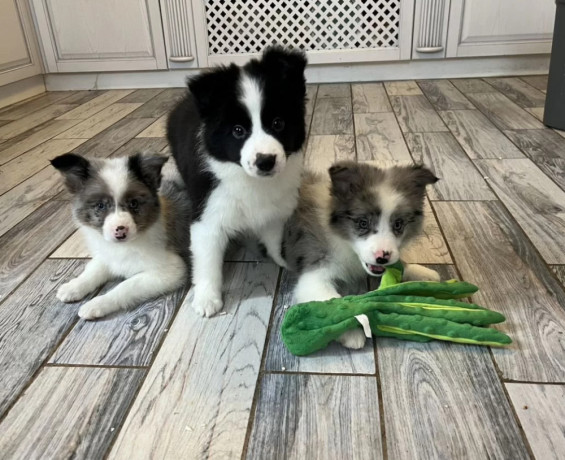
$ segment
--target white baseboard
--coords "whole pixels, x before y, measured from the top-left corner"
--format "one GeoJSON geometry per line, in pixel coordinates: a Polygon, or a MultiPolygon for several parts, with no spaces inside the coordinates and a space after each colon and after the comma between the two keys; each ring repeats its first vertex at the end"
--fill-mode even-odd
{"type": "Polygon", "coordinates": [[[46,91],[43,75],[38,75],[11,83],[0,87],[0,108],[10,105],[42,93],[46,91]]]}
{"type": "MultiPolygon", "coordinates": [[[[512,56],[430,60],[420,60],[388,62],[323,65],[312,65],[307,68],[306,75],[309,83],[353,82],[417,79],[456,78],[514,75],[530,75],[547,73],[549,68],[549,55],[530,55],[526,56],[512,56]]],[[[63,90],[141,88],[162,87],[181,87],[185,85],[186,77],[198,73],[198,69],[184,70],[177,70],[93,73],[53,74],[44,75],[46,86],[48,91],[63,90]]]]}

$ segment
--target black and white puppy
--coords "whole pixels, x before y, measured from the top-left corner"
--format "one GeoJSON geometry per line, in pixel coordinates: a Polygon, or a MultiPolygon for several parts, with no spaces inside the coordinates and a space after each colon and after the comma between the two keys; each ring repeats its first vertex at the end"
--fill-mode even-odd
{"type": "MultiPolygon", "coordinates": [[[[382,276],[387,265],[400,261],[402,247],[420,234],[423,220],[423,208],[426,186],[438,180],[430,170],[420,165],[399,166],[383,169],[369,165],[345,161],[336,164],[329,169],[329,176],[306,174],[301,187],[298,208],[286,225],[284,245],[289,268],[300,273],[294,295],[297,303],[339,297],[336,281],[354,282],[367,276],[382,276]]],[[[440,280],[437,272],[416,264],[405,265],[404,280],[440,280]]],[[[361,348],[366,341],[362,330],[353,330],[343,335],[339,341],[349,348],[361,348]]]]}
{"type": "Polygon", "coordinates": [[[78,225],[92,256],[83,273],[58,289],[57,296],[62,302],[74,302],[82,299],[112,278],[127,278],[111,290],[85,303],[79,310],[79,316],[85,319],[99,318],[120,310],[136,306],[142,302],[180,287],[187,279],[187,248],[186,227],[189,215],[186,192],[181,181],[175,182],[174,178],[161,182],[161,172],[167,157],[156,155],[137,155],[103,160],[89,160],[76,154],[64,154],[52,160],[52,165],[62,173],[67,187],[73,197],[72,207],[74,219],[78,225]]]}
{"type": "Polygon", "coordinates": [[[175,160],[189,192],[192,208],[192,220],[190,229],[194,294],[192,305],[199,314],[210,317],[222,309],[222,266],[225,250],[229,239],[241,233],[249,233],[258,237],[272,259],[281,266],[286,266],[281,254],[282,233],[285,222],[296,208],[303,160],[301,149],[305,139],[305,83],[304,72],[306,60],[302,53],[269,47],[259,60],[252,60],[243,67],[232,65],[215,69],[198,76],[188,81],[189,92],[169,116],[167,134],[175,160]]]}

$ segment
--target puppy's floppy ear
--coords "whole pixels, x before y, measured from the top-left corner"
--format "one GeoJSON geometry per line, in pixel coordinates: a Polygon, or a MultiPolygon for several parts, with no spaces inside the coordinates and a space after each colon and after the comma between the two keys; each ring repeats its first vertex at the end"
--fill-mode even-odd
{"type": "Polygon", "coordinates": [[[440,179],[435,176],[435,174],[422,164],[416,164],[411,167],[411,177],[415,184],[420,187],[424,188],[428,185],[436,183],[440,179]]]}
{"type": "Polygon", "coordinates": [[[305,81],[304,72],[307,62],[306,56],[302,51],[290,49],[286,49],[279,46],[271,46],[264,51],[262,56],[261,63],[267,71],[271,74],[277,77],[287,85],[291,84],[290,88],[294,88],[299,92],[305,94],[305,81]]]}
{"type": "Polygon", "coordinates": [[[65,183],[69,191],[74,194],[80,192],[91,175],[91,166],[88,160],[79,155],[68,153],[58,156],[50,161],[53,167],[54,167],[61,172],[65,179],[65,183]]]}
{"type": "Polygon", "coordinates": [[[218,105],[220,105],[225,98],[226,92],[233,88],[234,82],[237,82],[240,70],[234,63],[229,66],[224,66],[208,71],[206,71],[197,76],[187,80],[188,87],[196,102],[199,112],[202,117],[206,117],[218,109],[218,105]]]}
{"type": "Polygon", "coordinates": [[[153,190],[155,191],[159,188],[161,181],[161,172],[164,165],[167,161],[168,157],[164,155],[154,154],[144,154],[138,153],[128,157],[128,168],[136,177],[153,190]]]}
{"type": "Polygon", "coordinates": [[[331,179],[331,193],[333,197],[346,199],[350,198],[358,189],[360,180],[360,173],[359,169],[360,167],[357,163],[350,161],[342,161],[331,166],[328,171],[331,179]]]}

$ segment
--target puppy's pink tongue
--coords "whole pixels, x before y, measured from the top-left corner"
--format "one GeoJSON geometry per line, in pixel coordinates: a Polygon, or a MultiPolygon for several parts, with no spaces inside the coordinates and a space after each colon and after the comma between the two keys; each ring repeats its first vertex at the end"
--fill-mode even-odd
{"type": "Polygon", "coordinates": [[[372,273],[376,274],[380,274],[384,273],[386,267],[374,265],[369,265],[369,268],[372,273]]]}

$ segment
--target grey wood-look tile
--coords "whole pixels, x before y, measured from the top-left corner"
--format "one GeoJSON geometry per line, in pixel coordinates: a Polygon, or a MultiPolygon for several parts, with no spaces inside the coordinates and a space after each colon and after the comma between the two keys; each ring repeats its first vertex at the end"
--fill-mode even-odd
{"type": "Polygon", "coordinates": [[[529,459],[528,451],[521,437],[520,431],[489,355],[488,349],[465,345],[436,342],[424,343],[407,342],[391,339],[379,339],[377,349],[386,436],[386,450],[390,459],[468,458],[529,459]]]}
{"type": "Polygon", "coordinates": [[[565,265],[552,265],[551,268],[563,286],[565,286],[565,265]]]}
{"type": "Polygon", "coordinates": [[[352,84],[353,108],[353,113],[370,113],[391,112],[392,108],[389,102],[386,92],[382,83],[365,83],[361,84],[352,84]]]}
{"type": "Polygon", "coordinates": [[[385,82],[384,85],[389,96],[401,96],[422,95],[422,92],[415,81],[392,81],[388,82],[385,82]]]}
{"type": "Polygon", "coordinates": [[[60,246],[48,257],[53,258],[73,258],[77,259],[82,258],[89,258],[91,257],[85,242],[81,233],[78,230],[74,233],[60,246]]]}
{"type": "Polygon", "coordinates": [[[139,89],[134,91],[120,100],[121,103],[145,103],[147,102],[164,91],[164,89],[156,88],[151,89],[139,89]]]}
{"type": "Polygon", "coordinates": [[[428,132],[447,131],[448,129],[439,116],[428,101],[424,95],[416,95],[412,96],[390,96],[392,107],[398,118],[398,121],[403,132],[428,132]]]}
{"type": "Polygon", "coordinates": [[[267,374],[262,379],[261,390],[247,452],[246,459],[320,459],[372,459],[383,458],[382,449],[377,384],[376,379],[372,377],[333,376],[319,375],[293,375],[267,374]]]}
{"type": "Polygon", "coordinates": [[[496,89],[491,86],[481,79],[477,78],[463,78],[459,79],[450,79],[451,83],[460,91],[465,94],[471,93],[475,93],[496,92],[496,89]]]}
{"type": "MultiPolygon", "coordinates": [[[[0,385],[0,417],[17,397],[36,371],[51,354],[61,339],[78,319],[77,313],[80,303],[70,305],[64,304],[55,298],[55,292],[59,285],[78,275],[82,271],[83,265],[82,261],[64,260],[49,260],[44,263],[0,305],[0,367],[2,371],[2,385],[0,385]]],[[[9,293],[8,289],[2,289],[2,293],[9,293]]]]}
{"type": "Polygon", "coordinates": [[[48,106],[52,105],[64,99],[66,104],[78,103],[69,98],[75,92],[47,92],[38,96],[4,108],[0,110],[0,120],[12,121],[20,119],[48,106]]]}
{"type": "Polygon", "coordinates": [[[94,98],[59,117],[59,119],[77,119],[84,120],[89,118],[133,92],[133,90],[110,90],[94,98]]]}
{"type": "Polygon", "coordinates": [[[529,130],[505,131],[505,133],[530,159],[535,159],[540,157],[547,158],[561,158],[565,159],[565,140],[553,130],[547,129],[541,130],[529,130]]]}
{"type": "Polygon", "coordinates": [[[526,111],[530,113],[540,121],[543,122],[545,108],[543,107],[532,107],[528,108],[525,108],[526,111]]]}
{"type": "Polygon", "coordinates": [[[64,187],[63,181],[60,174],[53,167],[49,166],[27,179],[0,196],[0,235],[4,234],[48,201],[63,191],[64,187]]]}
{"type": "Polygon", "coordinates": [[[357,157],[359,161],[378,161],[411,162],[412,160],[401,131],[395,116],[392,112],[384,113],[354,114],[355,132],[355,137],[357,148],[357,157]]]}
{"type": "Polygon", "coordinates": [[[127,118],[159,118],[173,109],[176,104],[188,91],[186,88],[168,88],[149,100],[136,110],[129,114],[127,118]]]}
{"type": "MultiPolygon", "coordinates": [[[[287,349],[282,341],[280,330],[284,316],[289,308],[294,305],[293,292],[296,282],[296,275],[283,271],[275,306],[274,318],[272,322],[265,365],[265,369],[269,371],[281,371],[327,373],[336,374],[344,373],[361,374],[371,374],[375,372],[375,366],[372,340],[368,339],[365,347],[361,350],[350,350],[337,343],[332,343],[325,349],[305,357],[298,357],[291,354],[287,349]]],[[[367,286],[365,282],[357,286],[343,286],[340,291],[343,295],[367,292],[367,286]]]]}
{"type": "Polygon", "coordinates": [[[307,131],[309,131],[312,117],[316,100],[317,93],[318,89],[318,85],[310,84],[306,86],[306,95],[305,116],[305,120],[307,131]]]}
{"type": "MultiPolygon", "coordinates": [[[[161,153],[164,148],[168,145],[166,138],[141,138],[135,137],[124,144],[109,156],[113,158],[115,157],[128,156],[139,152],[144,153],[161,153]]],[[[142,120],[141,118],[136,120],[142,120]]]]}
{"type": "Polygon", "coordinates": [[[509,78],[489,78],[485,80],[491,85],[507,96],[511,100],[521,107],[535,107],[544,106],[545,102],[545,94],[526,83],[518,77],[511,77],[509,78]]]}
{"type": "Polygon", "coordinates": [[[562,338],[565,333],[565,294],[562,287],[549,270],[515,221],[498,202],[435,202],[433,204],[456,263],[463,279],[476,285],[481,289],[472,297],[474,302],[504,314],[508,320],[496,327],[509,335],[514,342],[505,348],[493,348],[492,353],[503,378],[518,381],[565,382],[565,343],[562,338]]]}
{"type": "Polygon", "coordinates": [[[411,242],[408,243],[402,250],[402,260],[408,263],[427,264],[448,264],[452,263],[451,257],[437,221],[431,207],[429,200],[426,197],[424,207],[424,220],[421,235],[411,242]]]}
{"type": "Polygon", "coordinates": [[[559,460],[565,451],[565,385],[551,385],[516,383],[506,383],[506,388],[534,455],[536,459],[559,460]]]}
{"type": "Polygon", "coordinates": [[[72,220],[70,207],[68,203],[52,201],[47,203],[0,237],[0,292],[0,299],[4,298],[40,265],[42,261],[74,231],[74,225],[69,225],[72,220]]]}
{"type": "Polygon", "coordinates": [[[141,382],[145,371],[137,369],[63,368],[50,367],[43,369],[31,386],[17,403],[0,425],[0,449],[7,458],[102,458],[114,439],[141,382]]]}
{"type": "Polygon", "coordinates": [[[168,116],[167,114],[161,117],[143,131],[136,136],[139,137],[145,137],[150,138],[161,137],[166,138],[166,127],[168,116]]]}
{"type": "Polygon", "coordinates": [[[279,269],[272,264],[237,264],[228,264],[224,282],[225,314],[208,319],[199,317],[190,305],[192,294],[183,303],[151,368],[109,455],[109,459],[154,458],[239,458],[242,452],[263,350],[279,269]]]}
{"type": "Polygon", "coordinates": [[[415,161],[424,164],[430,168],[440,180],[428,188],[428,196],[433,200],[495,200],[496,198],[484,180],[463,151],[453,136],[449,133],[419,133],[415,134],[407,134],[406,139],[415,161]]]}
{"type": "Polygon", "coordinates": [[[11,139],[6,141],[0,145],[0,164],[3,164],[15,158],[33,148],[38,146],[43,143],[80,122],[80,120],[51,120],[33,127],[29,130],[11,139]]]}
{"type": "MultiPolygon", "coordinates": [[[[187,292],[187,288],[182,288],[172,293],[161,296],[153,300],[146,302],[127,312],[123,311],[102,320],[94,321],[88,321],[80,320],[61,343],[48,362],[57,364],[116,366],[148,366],[152,360],[154,352],[160,344],[180,303],[187,292]]],[[[106,292],[119,283],[115,282],[105,288],[102,293],[106,292]]]]}
{"type": "Polygon", "coordinates": [[[89,158],[106,158],[127,142],[136,136],[140,132],[156,120],[152,118],[132,119],[126,118],[119,121],[79,146],[74,151],[74,153],[85,156],[89,158]]]}
{"type": "Polygon", "coordinates": [[[99,96],[106,93],[108,91],[100,90],[82,90],[78,91],[65,91],[66,95],[63,101],[67,104],[76,104],[81,105],[86,103],[99,96]]]}
{"type": "Polygon", "coordinates": [[[476,160],[475,163],[484,175],[489,177],[489,183],[499,198],[511,212],[513,217],[523,229],[547,263],[556,264],[565,264],[565,192],[552,182],[528,159],[522,160],[476,160]]]}
{"type": "Polygon", "coordinates": [[[560,158],[535,157],[532,160],[538,167],[541,171],[558,185],[561,189],[565,191],[565,158],[560,158]]]}
{"type": "Polygon", "coordinates": [[[457,110],[453,111],[443,111],[439,113],[443,120],[459,143],[471,159],[482,158],[524,158],[524,156],[518,148],[511,142],[478,110],[457,110]]]}
{"type": "Polygon", "coordinates": [[[466,97],[448,80],[419,80],[418,84],[436,110],[450,110],[473,109],[475,108],[466,97]]]}
{"type": "Polygon", "coordinates": [[[323,98],[351,98],[351,88],[350,84],[346,83],[339,83],[337,84],[322,84],[318,85],[318,89],[317,96],[318,99],[323,98]]]}
{"type": "Polygon", "coordinates": [[[337,161],[344,160],[351,160],[355,161],[356,157],[355,150],[355,140],[353,135],[311,135],[308,140],[305,153],[304,164],[305,169],[322,174],[326,174],[330,166],[337,161]]]}
{"type": "Polygon", "coordinates": [[[475,106],[480,110],[497,126],[502,130],[511,129],[544,129],[543,124],[530,114],[521,108],[502,94],[497,92],[491,93],[471,93],[466,96],[475,104],[475,106]]]}
{"type": "Polygon", "coordinates": [[[311,135],[328,134],[338,135],[339,134],[353,134],[353,131],[351,98],[318,98],[316,100],[310,132],[311,135]]]}
{"type": "Polygon", "coordinates": [[[73,109],[77,104],[53,104],[32,113],[24,117],[7,124],[0,127],[0,139],[11,139],[27,131],[40,124],[53,119],[73,109]]]}
{"type": "Polygon", "coordinates": [[[537,75],[533,76],[525,76],[519,77],[528,84],[541,91],[545,93],[547,88],[548,80],[548,75],[537,75]]]}
{"type": "Polygon", "coordinates": [[[0,195],[29,178],[42,169],[49,166],[49,160],[54,158],[59,155],[69,152],[85,141],[84,139],[52,139],[45,142],[14,159],[0,166],[0,195]]]}
{"type": "Polygon", "coordinates": [[[82,121],[68,130],[58,135],[56,138],[61,139],[82,138],[87,139],[92,137],[109,127],[142,105],[141,103],[115,103],[103,109],[97,113],[82,121]]]}

